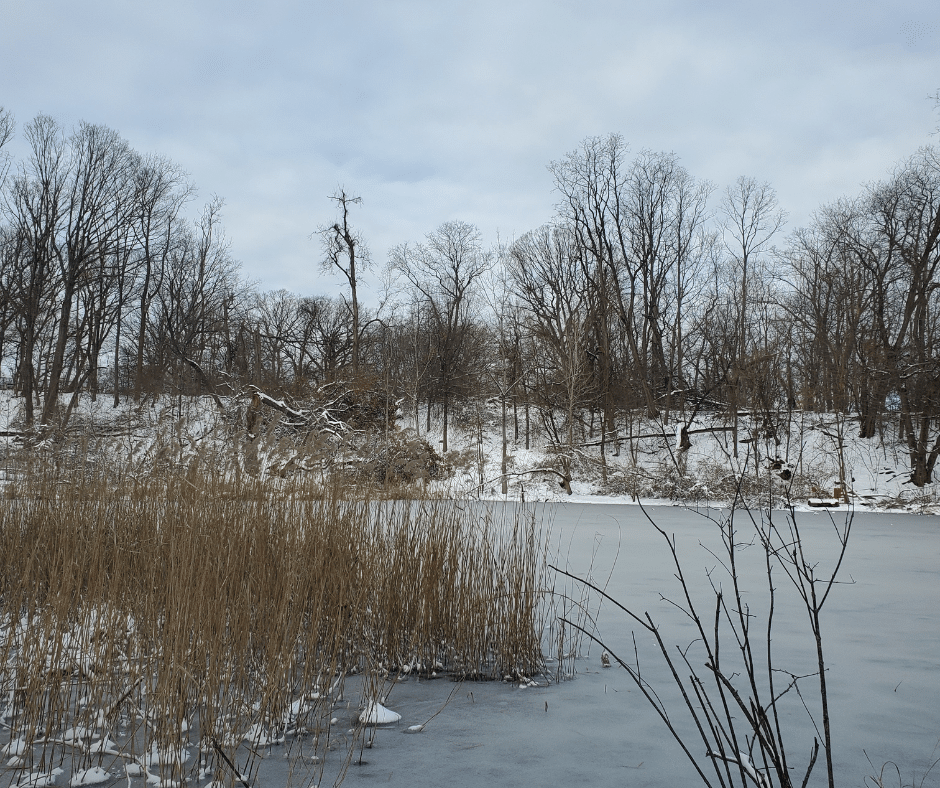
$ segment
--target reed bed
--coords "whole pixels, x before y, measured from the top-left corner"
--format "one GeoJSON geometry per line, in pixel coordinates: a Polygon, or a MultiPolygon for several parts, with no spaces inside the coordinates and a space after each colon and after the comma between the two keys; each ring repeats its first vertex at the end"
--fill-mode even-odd
{"type": "Polygon", "coordinates": [[[7,784],[42,785],[54,781],[57,768],[89,781],[105,774],[177,785],[205,778],[212,770],[225,784],[249,783],[259,748],[286,742],[297,760],[308,765],[305,781],[317,783],[327,752],[339,743],[350,752],[363,726],[348,736],[349,718],[337,725],[334,714],[349,675],[360,673],[360,707],[383,695],[391,681],[411,672],[455,678],[525,680],[543,670],[546,633],[552,631],[552,600],[546,591],[546,535],[531,513],[444,501],[352,501],[301,486],[274,490],[255,480],[198,473],[194,469],[132,476],[112,467],[64,474],[47,464],[8,487],[0,510],[0,715],[10,734],[5,747],[7,784]]]}

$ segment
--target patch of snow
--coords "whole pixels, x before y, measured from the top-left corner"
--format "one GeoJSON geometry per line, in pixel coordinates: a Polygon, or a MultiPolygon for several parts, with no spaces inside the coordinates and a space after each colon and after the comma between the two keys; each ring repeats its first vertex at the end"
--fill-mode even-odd
{"type": "Polygon", "coordinates": [[[0,751],[5,756],[19,756],[24,754],[28,748],[26,741],[22,738],[18,738],[11,741],[5,746],[0,751]]]}
{"type": "Polygon", "coordinates": [[[89,748],[89,752],[94,755],[119,755],[116,745],[106,734],[102,739],[93,742],[89,748]]]}
{"type": "Polygon", "coordinates": [[[274,732],[265,730],[264,726],[260,724],[254,724],[249,729],[242,739],[256,747],[261,747],[275,745],[283,743],[285,739],[284,735],[278,736],[274,732]]]}
{"type": "Polygon", "coordinates": [[[56,778],[63,773],[63,769],[58,767],[48,772],[41,773],[35,772],[25,776],[17,783],[17,788],[46,788],[55,784],[56,778]]]}
{"type": "Polygon", "coordinates": [[[371,725],[380,725],[396,723],[401,719],[401,715],[389,709],[377,702],[373,701],[359,717],[359,721],[364,724],[371,725]]]}
{"type": "Polygon", "coordinates": [[[71,786],[94,785],[106,782],[111,778],[111,774],[101,767],[93,767],[73,774],[70,784],[71,786]]]}
{"type": "Polygon", "coordinates": [[[82,740],[89,738],[93,735],[91,731],[84,726],[76,726],[69,728],[62,733],[61,738],[66,744],[77,745],[81,745],[82,740]]]}
{"type": "Polygon", "coordinates": [[[146,768],[163,765],[181,765],[187,762],[191,756],[190,752],[182,747],[174,747],[162,749],[154,742],[148,755],[145,762],[146,768]]]}

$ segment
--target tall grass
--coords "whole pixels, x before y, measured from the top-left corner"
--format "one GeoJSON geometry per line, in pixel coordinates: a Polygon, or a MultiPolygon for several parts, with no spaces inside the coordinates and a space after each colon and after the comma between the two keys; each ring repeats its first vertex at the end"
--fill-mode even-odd
{"type": "Polygon", "coordinates": [[[297,753],[318,763],[335,738],[333,710],[348,675],[364,671],[363,692],[379,698],[383,681],[414,670],[474,679],[528,676],[542,669],[543,635],[552,612],[545,594],[546,540],[539,523],[522,509],[493,510],[443,501],[354,501],[303,485],[273,488],[253,478],[205,473],[194,465],[135,476],[109,465],[68,471],[44,461],[8,487],[0,511],[0,688],[10,733],[13,779],[63,766],[73,770],[137,763],[173,781],[194,780],[201,766],[234,764],[243,741],[256,747],[296,735],[297,753]]]}

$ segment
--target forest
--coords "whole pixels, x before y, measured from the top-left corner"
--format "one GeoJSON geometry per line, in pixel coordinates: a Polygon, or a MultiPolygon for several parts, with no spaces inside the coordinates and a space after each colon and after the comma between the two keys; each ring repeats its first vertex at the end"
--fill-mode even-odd
{"type": "Polygon", "coordinates": [[[384,260],[374,260],[356,222],[364,196],[338,189],[305,231],[312,234],[310,264],[344,281],[341,296],[264,290],[246,281],[224,233],[221,197],[196,207],[196,188],[181,167],[157,153],[136,152],[115,129],[83,122],[71,130],[41,114],[17,130],[11,112],[0,110],[0,370],[20,408],[15,433],[30,442],[66,431],[81,397],[138,403],[197,395],[210,397],[220,411],[236,410],[246,433],[269,411],[289,420],[316,414],[318,430],[385,436],[405,414],[419,433],[441,423],[445,455],[450,425],[485,407],[501,414],[503,441],[547,440],[557,451],[559,475],[570,483],[572,456],[594,451],[601,460],[652,419],[678,433],[681,447],[698,413],[719,415],[735,450],[756,426],[771,434],[783,413],[838,413],[851,420],[861,439],[898,440],[909,458],[912,485],[931,483],[940,449],[940,148],[924,146],[852,195],[818,207],[807,227],[789,228],[772,185],[745,176],[722,187],[695,178],[672,152],[631,151],[620,135],[592,137],[548,165],[557,194],[556,212],[544,225],[499,245],[487,245],[479,228],[459,220],[445,221],[419,239],[403,239],[384,260]],[[382,270],[386,289],[363,296],[364,272],[382,270]],[[19,161],[3,151],[17,133],[29,153],[19,161]]]}

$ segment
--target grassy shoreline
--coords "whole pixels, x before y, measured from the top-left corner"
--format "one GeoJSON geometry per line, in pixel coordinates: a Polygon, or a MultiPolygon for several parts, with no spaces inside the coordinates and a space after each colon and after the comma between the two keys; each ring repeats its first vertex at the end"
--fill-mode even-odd
{"type": "Polygon", "coordinates": [[[56,764],[78,771],[101,767],[107,749],[123,764],[136,763],[174,781],[193,780],[223,752],[234,762],[240,746],[301,735],[316,758],[324,758],[335,726],[333,708],[348,675],[361,674],[361,704],[383,697],[398,674],[416,672],[466,679],[525,679],[542,671],[545,642],[554,638],[545,577],[547,537],[531,513],[444,501],[351,501],[309,490],[262,490],[256,481],[240,487],[186,473],[115,484],[116,475],[65,479],[37,473],[4,501],[0,511],[0,685],[14,775],[45,774],[56,764]],[[199,749],[192,762],[158,754],[199,749]]]}

